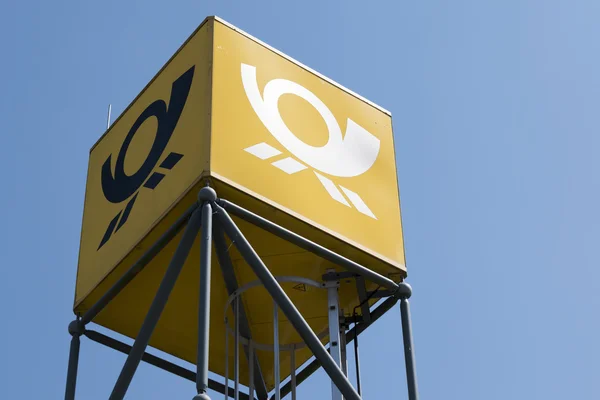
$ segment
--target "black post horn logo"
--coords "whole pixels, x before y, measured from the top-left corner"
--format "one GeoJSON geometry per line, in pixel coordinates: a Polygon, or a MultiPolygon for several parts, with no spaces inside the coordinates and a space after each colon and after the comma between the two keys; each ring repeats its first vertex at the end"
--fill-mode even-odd
{"type": "MultiPolygon", "coordinates": [[[[154,190],[166,175],[157,171],[151,174],[162,155],[172,135],[181,115],[189,94],[194,73],[194,65],[173,83],[168,107],[164,100],[157,100],[148,106],[137,119],[129,131],[119,151],[113,176],[111,165],[112,155],[107,158],[102,167],[101,176],[101,184],[105,198],[111,203],[120,203],[128,199],[127,205],[110,222],[98,248],[99,249],[111,238],[112,234],[120,229],[126,222],[136,201],[140,188],[143,187],[154,190]],[[159,125],[150,151],[140,168],[131,175],[127,175],[124,170],[125,157],[134,136],[143,123],[150,117],[155,117],[159,125]]],[[[162,162],[159,167],[170,171],[180,160],[184,155],[172,151],[162,162]]]]}

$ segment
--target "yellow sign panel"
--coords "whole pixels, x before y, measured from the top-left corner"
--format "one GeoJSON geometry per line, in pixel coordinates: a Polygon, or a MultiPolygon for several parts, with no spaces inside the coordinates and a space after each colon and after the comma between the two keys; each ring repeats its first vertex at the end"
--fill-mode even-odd
{"type": "MultiPolygon", "coordinates": [[[[220,196],[398,282],[406,275],[391,120],[387,112],[321,76],[217,18],[208,18],[130,105],[92,149],[90,155],[74,310],[80,315],[90,308],[152,245],[195,200],[199,189],[209,183],[220,196]]],[[[151,339],[150,345],[187,361],[196,361],[200,245],[198,237],[151,339]]],[[[178,234],[92,321],[130,337],[136,336],[182,233],[178,234]]],[[[298,276],[320,282],[324,273],[339,266],[241,220],[233,218],[274,276],[298,276]]],[[[225,373],[225,307],[229,296],[218,259],[212,255],[209,370],[221,375],[225,373]]],[[[328,311],[326,290],[287,282],[282,287],[316,333],[327,332],[328,311]]],[[[264,289],[256,288],[242,298],[252,339],[257,343],[272,344],[273,320],[272,301],[264,289]]],[[[355,280],[342,280],[339,287],[340,309],[349,317],[360,303],[355,280]]],[[[229,241],[228,252],[239,288],[257,279],[229,241]]],[[[273,388],[273,356],[267,351],[256,352],[267,390],[273,388]]],[[[302,341],[287,320],[280,321],[280,344],[287,345],[302,341]]],[[[313,355],[307,348],[298,348],[295,358],[298,367],[313,355]]],[[[290,374],[289,353],[281,354],[281,377],[290,374]]],[[[241,363],[241,383],[248,384],[248,368],[241,363]]],[[[229,367],[234,363],[230,340],[229,367]]],[[[377,287],[368,282],[366,291],[377,287]]]]}
{"type": "Polygon", "coordinates": [[[215,24],[211,157],[211,175],[327,233],[391,266],[404,271],[404,255],[391,118],[388,113],[260,43],[223,24],[215,24]]]}
{"type": "Polygon", "coordinates": [[[208,151],[210,96],[210,71],[209,58],[212,36],[208,29],[201,29],[163,69],[115,122],[90,152],[76,295],[77,302],[85,296],[122,260],[127,256],[189,188],[195,183],[203,170],[208,170],[208,151]]]}

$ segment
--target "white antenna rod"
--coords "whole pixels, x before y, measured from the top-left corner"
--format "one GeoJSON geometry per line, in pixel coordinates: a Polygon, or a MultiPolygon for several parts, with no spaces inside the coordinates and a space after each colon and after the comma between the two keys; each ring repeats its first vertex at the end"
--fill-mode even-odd
{"type": "Polygon", "coordinates": [[[110,127],[111,121],[111,105],[110,103],[108,107],[107,124],[107,131],[110,127]]]}

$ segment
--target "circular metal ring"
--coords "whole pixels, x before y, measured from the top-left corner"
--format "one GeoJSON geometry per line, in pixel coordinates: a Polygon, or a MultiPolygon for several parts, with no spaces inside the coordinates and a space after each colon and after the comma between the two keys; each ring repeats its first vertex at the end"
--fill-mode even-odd
{"type": "MultiPolygon", "coordinates": [[[[250,289],[263,286],[259,279],[248,283],[240,287],[229,296],[224,307],[224,320],[226,331],[233,336],[235,333],[228,323],[227,312],[232,302],[243,293],[250,289]]],[[[293,276],[275,276],[276,281],[281,283],[285,282],[300,283],[320,289],[324,289],[326,285],[308,278],[293,276]]],[[[274,351],[274,345],[260,343],[240,335],[240,342],[244,345],[248,345],[251,341],[254,348],[265,351],[274,351]]],[[[284,345],[279,345],[279,351],[292,351],[306,347],[305,342],[301,342],[284,345]]],[[[325,329],[316,336],[321,340],[328,335],[328,329],[325,329]]]]}

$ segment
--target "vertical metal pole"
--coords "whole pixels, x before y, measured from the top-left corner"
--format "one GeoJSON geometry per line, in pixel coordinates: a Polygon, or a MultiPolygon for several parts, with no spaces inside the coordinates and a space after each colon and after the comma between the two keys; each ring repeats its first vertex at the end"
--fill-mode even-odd
{"type": "Polygon", "coordinates": [[[239,294],[235,301],[235,322],[234,355],[234,399],[239,400],[239,361],[239,328],[240,322],[239,320],[240,314],[239,310],[240,306],[240,299],[239,294]]]}
{"type": "Polygon", "coordinates": [[[224,400],[228,400],[229,398],[228,394],[229,384],[229,333],[227,329],[228,323],[228,321],[226,317],[225,320],[225,372],[224,376],[225,380],[224,384],[225,388],[224,393],[224,400]]]}
{"type": "Polygon", "coordinates": [[[215,203],[218,218],[224,230],[233,242],[240,253],[277,304],[308,347],[319,361],[330,378],[340,389],[348,400],[361,400],[349,381],[327,351],[319,339],[282,288],[254,250],[250,244],[225,210],[215,203]]]}
{"type": "Polygon", "coordinates": [[[66,388],[65,395],[65,400],[75,400],[76,382],[78,365],[80,346],[80,335],[73,335],[71,341],[70,346],[70,350],[68,367],[66,388]]]}
{"type": "Polygon", "coordinates": [[[412,336],[412,331],[409,302],[407,299],[411,297],[412,291],[411,286],[405,283],[401,283],[398,291],[401,303],[400,303],[402,326],[405,360],[409,400],[418,400],[418,393],[414,350],[412,336]]]}
{"type": "Polygon", "coordinates": [[[110,127],[111,121],[111,105],[110,103],[108,107],[107,124],[107,131],[110,127]]]}
{"type": "Polygon", "coordinates": [[[249,379],[249,397],[251,400],[254,399],[254,347],[253,343],[251,339],[248,339],[248,357],[249,379]]]}
{"type": "MultiPolygon", "coordinates": [[[[229,247],[225,240],[224,232],[218,223],[213,225],[213,240],[214,248],[222,274],[227,291],[230,296],[234,294],[238,288],[237,278],[235,274],[234,267],[229,254],[229,247]]],[[[254,374],[254,379],[252,383],[256,391],[258,398],[263,399],[268,397],[268,391],[264,381],[262,372],[258,358],[254,357],[252,366],[254,374]]],[[[243,305],[240,309],[240,337],[246,338],[251,341],[252,337],[249,323],[243,305]]],[[[242,343],[241,347],[248,359],[252,360],[249,355],[249,346],[242,343]]]]}
{"type": "Polygon", "coordinates": [[[174,286],[196,237],[199,233],[202,216],[200,210],[196,210],[191,217],[159,287],[132,348],[127,358],[111,394],[109,400],[122,400],[125,395],[144,353],[155,327],[158,322],[166,304],[169,296],[174,286]]]}
{"type": "MultiPolygon", "coordinates": [[[[346,376],[348,376],[347,357],[346,329],[345,323],[340,323],[340,344],[341,360],[341,364],[342,370],[346,376]]],[[[339,319],[343,318],[343,310],[340,310],[339,319]]]]}
{"type": "MultiPolygon", "coordinates": [[[[358,335],[356,335],[354,339],[354,353],[355,357],[356,377],[357,389],[359,396],[363,397],[362,396],[361,386],[360,369],[359,353],[358,344],[358,335]]],[[[357,325],[355,323],[355,329],[357,325]]]]}
{"type": "Polygon", "coordinates": [[[275,400],[280,400],[280,365],[279,342],[279,334],[278,311],[278,304],[274,301],[273,317],[274,331],[274,345],[273,343],[274,351],[274,372],[275,394],[275,400]]]}
{"type": "Polygon", "coordinates": [[[85,329],[83,323],[78,319],[69,324],[68,330],[72,337],[70,344],[68,367],[65,394],[65,400],[74,400],[75,398],[78,364],[80,349],[80,336],[84,333],[85,329]]]}
{"type": "Polygon", "coordinates": [[[208,384],[209,344],[210,304],[211,273],[212,233],[212,208],[210,202],[216,200],[216,193],[211,187],[203,187],[198,194],[198,202],[202,204],[202,232],[200,254],[200,283],[199,287],[198,332],[197,369],[196,383],[197,395],[193,398],[197,400],[210,398],[207,394],[208,384]]]}
{"type": "Polygon", "coordinates": [[[291,400],[296,400],[296,367],[295,350],[295,346],[291,351],[290,357],[291,379],[291,400]]]}
{"type": "MultiPolygon", "coordinates": [[[[339,309],[338,290],[337,286],[327,287],[328,295],[328,313],[329,325],[330,347],[330,353],[337,366],[341,366],[340,338],[339,315],[339,309]]],[[[342,400],[342,395],[336,384],[332,381],[331,387],[332,393],[332,400],[342,400]]]]}

